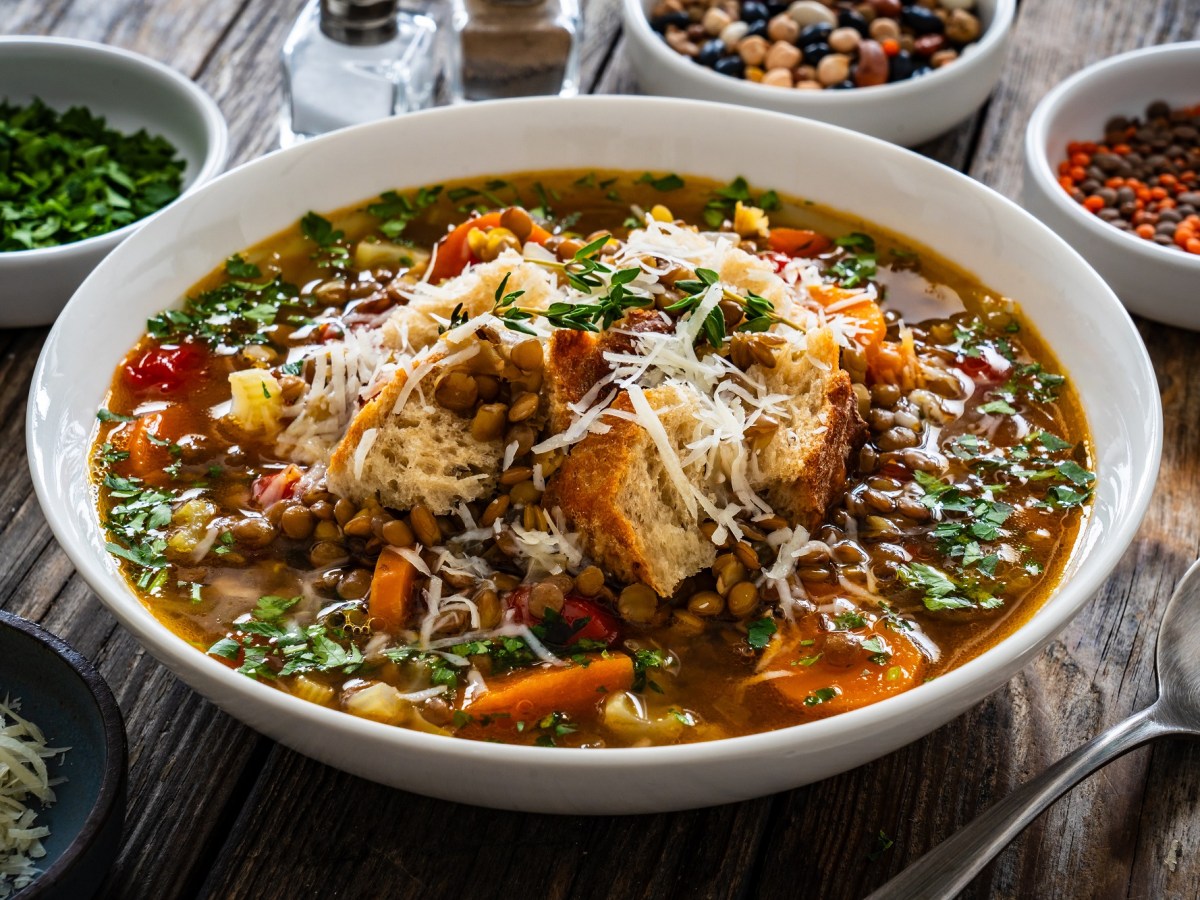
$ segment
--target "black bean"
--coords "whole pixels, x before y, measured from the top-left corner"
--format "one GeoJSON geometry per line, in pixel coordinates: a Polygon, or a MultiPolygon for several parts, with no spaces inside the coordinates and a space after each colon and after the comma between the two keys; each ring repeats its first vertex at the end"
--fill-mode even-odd
{"type": "Polygon", "coordinates": [[[673,25],[679,28],[686,29],[690,22],[689,14],[685,11],[673,11],[650,19],[651,28],[660,33],[665,33],[668,27],[673,25]]]}
{"type": "Polygon", "coordinates": [[[718,59],[714,65],[714,70],[720,74],[742,79],[745,69],[745,64],[741,57],[737,54],[733,54],[718,59]]]}
{"type": "Polygon", "coordinates": [[[828,23],[816,23],[805,27],[800,32],[796,40],[796,45],[806,52],[808,47],[819,43],[826,43],[833,29],[828,23]]]}
{"type": "Polygon", "coordinates": [[[705,42],[701,47],[699,52],[695,58],[698,63],[705,66],[712,67],[722,56],[725,52],[725,45],[720,39],[714,38],[705,42]]]}
{"type": "Polygon", "coordinates": [[[741,12],[741,20],[751,23],[759,21],[766,21],[770,16],[767,5],[759,0],[748,0],[742,3],[741,12]]]}
{"type": "Polygon", "coordinates": [[[911,78],[915,69],[915,64],[910,52],[902,50],[890,58],[888,64],[889,68],[888,79],[890,83],[911,78]]]}
{"type": "Polygon", "coordinates": [[[835,90],[839,90],[852,89],[856,87],[856,83],[852,77],[829,86],[828,89],[835,90]]]}
{"type": "Polygon", "coordinates": [[[755,36],[759,36],[764,38],[768,38],[768,20],[762,19],[750,24],[750,28],[747,32],[746,37],[755,36]]]}
{"type": "Polygon", "coordinates": [[[831,47],[826,43],[821,42],[809,46],[803,49],[803,62],[808,65],[817,66],[821,60],[833,52],[831,47]]]}
{"type": "Polygon", "coordinates": [[[909,28],[918,36],[929,34],[942,34],[945,30],[945,23],[933,11],[921,6],[912,6],[903,10],[901,14],[901,23],[909,28]]]}
{"type": "Polygon", "coordinates": [[[868,24],[865,18],[858,12],[850,8],[843,8],[838,11],[838,21],[839,27],[848,27],[853,28],[857,31],[864,37],[868,37],[868,24]]]}

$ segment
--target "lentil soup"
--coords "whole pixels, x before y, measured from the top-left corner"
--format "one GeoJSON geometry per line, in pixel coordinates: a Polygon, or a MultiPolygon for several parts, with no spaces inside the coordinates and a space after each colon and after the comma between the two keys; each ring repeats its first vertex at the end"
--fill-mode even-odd
{"type": "Polygon", "coordinates": [[[639,746],[707,740],[775,729],[842,712],[903,692],[983,652],[1031,615],[1054,587],[1072,550],[1095,483],[1086,426],[1070,386],[1013,301],[996,295],[929,251],[834,212],[746,185],[665,174],[575,171],[528,174],[394,192],[325,217],[311,212],[293,227],[230,258],[177,305],[156,316],[113,376],[92,453],[99,513],[131,587],[166,628],[243,674],[309,701],[397,726],[475,739],[557,746],[639,746]]]}

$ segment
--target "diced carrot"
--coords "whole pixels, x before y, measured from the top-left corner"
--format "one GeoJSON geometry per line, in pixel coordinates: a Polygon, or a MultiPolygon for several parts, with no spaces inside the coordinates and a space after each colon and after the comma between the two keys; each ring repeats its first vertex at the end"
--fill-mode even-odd
{"type": "Polygon", "coordinates": [[[817,232],[809,230],[778,227],[771,229],[768,235],[768,245],[771,250],[795,257],[814,257],[829,250],[832,244],[828,237],[817,232]]]}
{"type": "MultiPolygon", "coordinates": [[[[468,220],[460,225],[440,240],[437,245],[433,268],[429,276],[430,283],[437,284],[446,279],[457,276],[474,259],[467,241],[469,233],[475,229],[489,230],[500,225],[502,212],[493,211],[468,220]]],[[[534,223],[528,240],[541,245],[551,236],[549,232],[534,223]]]]}
{"type": "Polygon", "coordinates": [[[608,656],[590,656],[586,664],[573,664],[563,667],[543,668],[488,680],[489,690],[464,708],[475,720],[504,714],[504,718],[495,720],[495,724],[515,727],[517,722],[532,722],[556,711],[576,715],[588,713],[609,694],[630,690],[634,679],[633,659],[621,653],[608,656]]]}
{"type": "Polygon", "coordinates": [[[824,306],[829,314],[849,317],[855,320],[859,327],[858,332],[855,336],[856,342],[869,353],[871,348],[881,342],[886,337],[887,325],[882,311],[876,303],[864,295],[857,295],[853,292],[829,284],[810,287],[810,294],[817,302],[824,306]]]}
{"type": "Polygon", "coordinates": [[[413,563],[392,549],[386,547],[379,555],[373,575],[369,597],[369,611],[371,618],[379,621],[383,630],[399,629],[405,626],[409,617],[417,572],[413,563]]]}
{"type": "Polygon", "coordinates": [[[924,676],[927,663],[921,651],[908,635],[887,625],[883,619],[878,619],[865,629],[855,630],[859,638],[873,642],[877,639],[885,650],[884,654],[877,654],[872,646],[859,648],[862,659],[847,665],[832,665],[821,650],[819,634],[811,624],[807,627],[799,625],[781,635],[782,647],[774,653],[764,671],[770,673],[781,672],[767,682],[788,702],[810,717],[820,718],[858,708],[906,691],[920,683],[924,676]]]}
{"type": "Polygon", "coordinates": [[[127,473],[152,483],[162,483],[170,477],[163,471],[178,459],[170,450],[188,430],[188,412],[183,406],[171,405],[162,410],[141,416],[132,426],[124,448],[130,453],[126,465],[127,473]]]}

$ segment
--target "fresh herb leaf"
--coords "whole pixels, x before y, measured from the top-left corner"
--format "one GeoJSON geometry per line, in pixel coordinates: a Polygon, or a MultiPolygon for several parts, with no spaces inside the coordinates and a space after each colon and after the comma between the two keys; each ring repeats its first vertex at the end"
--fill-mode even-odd
{"type": "Polygon", "coordinates": [[[770,617],[765,617],[749,623],[747,627],[747,641],[750,647],[755,650],[762,650],[768,645],[772,637],[778,630],[775,621],[770,617]]]}

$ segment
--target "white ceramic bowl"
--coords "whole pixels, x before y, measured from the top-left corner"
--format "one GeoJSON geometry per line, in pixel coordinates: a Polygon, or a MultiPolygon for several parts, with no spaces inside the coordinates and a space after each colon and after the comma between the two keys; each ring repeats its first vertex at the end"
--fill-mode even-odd
{"type": "MultiPolygon", "coordinates": [[[[0,38],[0,100],[23,104],[36,97],[58,110],[81,104],[106,119],[109,126],[128,134],[143,128],[168,139],[187,163],[183,176],[184,195],[214,177],[223,168],[227,154],[227,126],[213,99],[190,80],[164,65],[125,50],[94,43],[64,39],[20,36],[0,38]]],[[[0,327],[23,327],[51,323],[89,272],[116,246],[153,216],[111,232],[57,247],[0,253],[0,327]]]]}
{"type": "Polygon", "coordinates": [[[1200,98],[1200,41],[1155,46],[1115,56],[1081,70],[1048,93],[1034,110],[1026,135],[1023,199],[1026,208],[1064,238],[1096,268],[1130,310],[1153,320],[1200,331],[1200,256],[1161,246],[1108,225],[1072,200],[1057,181],[1057,167],[1071,141],[1102,140],[1105,122],[1117,115],[1144,117],[1147,104],[1162,99],[1174,108],[1195,105],[1200,98]]]}
{"type": "MultiPolygon", "coordinates": [[[[979,16],[986,29],[980,40],[954,63],[914,79],[869,88],[849,90],[803,91],[771,87],[719,74],[673,51],[650,26],[648,15],[658,0],[623,0],[624,31],[629,43],[627,54],[644,92],[691,99],[709,100],[793,114],[841,126],[905,146],[914,146],[949,130],[981,106],[999,80],[1015,11],[1015,0],[978,0],[979,16]]],[[[717,123],[698,121],[689,126],[694,134],[706,137],[717,123]]],[[[757,151],[762,142],[747,135],[740,153],[745,156],[757,151]]],[[[809,149],[798,146],[793,152],[802,157],[809,149]]]]}
{"type": "Polygon", "coordinates": [[[1139,527],[1153,485],[1162,442],[1158,391],[1147,354],[1127,314],[1104,283],[1070,247],[1017,206],[959,173],[889,144],[805,119],[710,104],[639,97],[508,100],[418,113],[338,132],[241,166],[170,209],[115,250],[77,291],[47,340],[30,388],[27,438],[34,483],[52,530],[87,582],[145,647],[198,691],[254,728],[310,756],[361,776],[416,792],[473,804],[564,813],[631,813],[719,804],[775,792],[826,777],[880,756],[933,730],[1000,686],[1047,644],[1104,581],[1139,527]],[[511,746],[438,737],[378,724],[306,702],[237,674],[169,632],[141,605],[106,552],[87,477],[89,440],[112,370],[141,333],[147,316],[179,301],[191,284],[231,254],[282,229],[310,210],[332,210],[394,188],[476,176],[566,167],[669,171],[728,180],[738,176],[850,212],[935,249],[1008,296],[1016,297],[1076,381],[1094,434],[1098,468],[1096,501],[1062,586],[1025,626],[977,659],[901,696],[853,712],[777,731],[705,744],[637,749],[582,750],[511,746]],[[538,141],[494,141],[485,155],[477,153],[479,134],[538,134],[538,141]],[[697,142],[692,124],[718,120],[725,126],[697,142]],[[756,136],[756,153],[742,153],[748,133],[756,136]]]}

